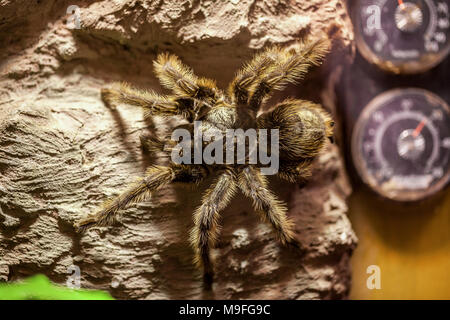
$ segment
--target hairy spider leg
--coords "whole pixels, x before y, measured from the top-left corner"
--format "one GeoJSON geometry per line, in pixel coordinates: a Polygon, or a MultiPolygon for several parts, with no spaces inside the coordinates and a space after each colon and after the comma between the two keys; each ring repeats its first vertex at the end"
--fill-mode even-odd
{"type": "Polygon", "coordinates": [[[304,78],[310,67],[319,65],[329,50],[329,39],[322,39],[314,42],[307,42],[297,43],[296,48],[290,50],[286,49],[282,49],[279,54],[279,59],[276,60],[272,68],[265,68],[261,76],[256,79],[256,84],[250,92],[249,101],[249,107],[254,110],[258,110],[263,102],[267,99],[274,90],[282,90],[290,83],[295,83],[304,78]]]}
{"type": "Polygon", "coordinates": [[[256,112],[262,103],[268,98],[272,90],[282,90],[288,83],[292,83],[303,78],[310,66],[319,64],[322,59],[328,51],[329,45],[328,39],[318,41],[312,42],[306,40],[298,43],[291,49],[274,46],[270,47],[259,53],[237,73],[235,77],[228,87],[228,95],[239,105],[252,108],[256,112]]]}
{"type": "Polygon", "coordinates": [[[259,213],[262,219],[270,223],[276,233],[277,237],[283,245],[288,245],[299,246],[294,237],[293,223],[286,215],[287,210],[286,205],[275,196],[268,188],[266,177],[261,174],[258,168],[247,167],[238,175],[238,184],[241,191],[252,200],[255,211],[259,213]]]}
{"type": "Polygon", "coordinates": [[[247,104],[251,88],[255,86],[259,77],[268,69],[273,68],[275,62],[279,59],[283,51],[278,46],[274,46],[268,48],[261,52],[255,55],[251,61],[245,64],[243,68],[238,71],[230,84],[229,84],[227,92],[228,94],[236,104],[247,104]]]}
{"type": "Polygon", "coordinates": [[[194,111],[195,101],[191,99],[178,98],[170,96],[159,95],[151,91],[134,88],[125,83],[115,83],[109,88],[103,88],[101,91],[101,96],[104,103],[110,108],[115,108],[116,105],[122,103],[140,107],[144,109],[144,117],[146,118],[157,115],[160,116],[169,116],[180,115],[189,120],[192,119],[194,111]]]}
{"type": "Polygon", "coordinates": [[[219,90],[216,85],[215,81],[205,78],[200,78],[195,75],[191,68],[182,63],[178,57],[172,54],[163,53],[158,55],[157,59],[154,62],[154,67],[155,73],[161,84],[166,88],[171,90],[179,97],[188,97],[203,100],[210,100],[210,103],[214,101],[221,95],[219,90]]]}
{"type": "Polygon", "coordinates": [[[191,232],[190,237],[191,243],[195,251],[195,255],[194,262],[199,266],[203,266],[204,276],[204,284],[209,289],[213,280],[214,270],[210,255],[210,248],[213,248],[217,239],[219,232],[218,220],[219,216],[219,212],[225,208],[235,193],[236,189],[236,179],[234,173],[230,170],[221,174],[213,184],[206,192],[203,197],[202,204],[194,211],[194,226],[191,232]]]}
{"type": "Polygon", "coordinates": [[[148,168],[144,177],[139,179],[118,196],[104,203],[97,212],[78,221],[75,226],[79,232],[83,232],[88,228],[94,226],[103,226],[109,224],[114,220],[121,210],[135,203],[141,202],[148,198],[152,192],[158,189],[162,186],[174,182],[197,183],[207,176],[207,170],[201,166],[173,165],[169,167],[161,166],[152,166],[148,168]]]}

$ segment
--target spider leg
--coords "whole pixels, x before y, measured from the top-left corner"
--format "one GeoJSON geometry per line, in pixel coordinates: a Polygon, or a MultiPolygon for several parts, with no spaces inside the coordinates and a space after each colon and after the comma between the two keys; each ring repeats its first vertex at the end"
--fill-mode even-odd
{"type": "Polygon", "coordinates": [[[236,76],[230,84],[227,91],[229,96],[238,104],[247,104],[251,89],[255,86],[259,77],[267,70],[272,68],[276,61],[280,59],[283,52],[279,47],[275,46],[266,49],[260,53],[256,54],[253,59],[237,72],[236,76]]]}
{"type": "Polygon", "coordinates": [[[213,278],[214,272],[209,250],[214,247],[219,231],[218,223],[219,213],[228,204],[235,192],[236,186],[235,176],[232,172],[228,171],[219,176],[213,185],[204,194],[201,206],[197,208],[194,214],[194,227],[191,232],[191,243],[195,251],[195,263],[200,266],[203,266],[204,274],[204,282],[207,288],[210,288],[213,278]]]}
{"type": "Polygon", "coordinates": [[[294,237],[293,222],[287,217],[286,213],[287,209],[284,203],[276,198],[276,197],[268,188],[268,184],[266,178],[259,171],[259,169],[251,167],[247,167],[238,175],[238,183],[239,187],[245,195],[252,199],[255,210],[260,214],[263,219],[271,224],[282,244],[287,245],[292,245],[298,248],[298,244],[294,237]]]}
{"type": "Polygon", "coordinates": [[[138,137],[140,138],[141,145],[144,151],[151,153],[154,152],[158,152],[163,151],[166,143],[163,139],[152,134],[142,134],[138,137]]]}
{"type": "Polygon", "coordinates": [[[174,165],[169,167],[159,166],[153,166],[148,169],[145,176],[137,181],[117,197],[105,203],[96,213],[89,215],[78,221],[74,225],[80,233],[93,226],[103,226],[111,223],[123,208],[124,209],[132,204],[140,202],[149,197],[152,192],[158,189],[162,186],[174,182],[196,183],[202,180],[207,174],[206,170],[201,166],[174,165]]]}
{"type": "Polygon", "coordinates": [[[134,88],[125,83],[114,83],[111,88],[103,88],[101,91],[101,97],[107,107],[114,109],[117,104],[122,103],[140,107],[144,109],[144,116],[149,117],[153,115],[170,116],[177,115],[181,115],[189,120],[192,118],[195,102],[191,99],[186,99],[171,97],[160,95],[150,91],[134,88]]]}
{"type": "Polygon", "coordinates": [[[250,90],[249,103],[250,108],[257,111],[261,105],[269,96],[273,90],[283,90],[287,84],[296,82],[304,77],[310,67],[319,65],[323,58],[329,50],[329,39],[324,39],[312,42],[307,40],[297,44],[296,48],[289,50],[284,48],[279,55],[280,59],[276,61],[273,67],[264,69],[262,74],[257,78],[255,86],[250,90]]]}
{"type": "Polygon", "coordinates": [[[293,162],[285,163],[281,162],[280,167],[278,172],[278,176],[283,179],[293,183],[299,183],[301,184],[306,183],[307,179],[311,176],[311,165],[313,158],[309,158],[302,161],[293,162]]]}
{"type": "Polygon", "coordinates": [[[163,86],[173,91],[178,97],[188,97],[206,101],[209,100],[214,100],[220,96],[220,91],[217,87],[215,81],[210,79],[197,77],[189,67],[182,63],[178,57],[174,55],[166,53],[158,54],[157,58],[154,62],[155,73],[163,86]]]}

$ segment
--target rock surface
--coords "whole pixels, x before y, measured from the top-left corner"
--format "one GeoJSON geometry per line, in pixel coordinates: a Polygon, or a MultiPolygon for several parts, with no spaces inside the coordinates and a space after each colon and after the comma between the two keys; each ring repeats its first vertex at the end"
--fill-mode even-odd
{"type": "MultiPolygon", "coordinates": [[[[175,1],[120,0],[110,1],[78,1],[80,29],[72,29],[75,15],[66,13],[71,1],[4,1],[0,2],[0,186],[0,281],[14,281],[36,273],[45,273],[53,282],[65,284],[75,266],[81,270],[81,287],[108,290],[115,298],[134,299],[243,298],[262,299],[317,299],[346,298],[350,280],[349,259],[357,240],[346,216],[346,198],[350,192],[337,146],[331,145],[316,161],[312,178],[303,187],[271,179],[272,187],[289,206],[289,216],[295,221],[297,237],[308,249],[304,257],[279,245],[269,227],[260,221],[245,198],[238,196],[222,214],[222,235],[214,254],[217,266],[217,276],[212,292],[202,290],[201,272],[191,264],[193,253],[188,243],[188,232],[192,224],[191,214],[200,201],[202,191],[208,186],[208,181],[195,190],[169,186],[156,193],[152,199],[126,210],[118,222],[112,226],[93,229],[82,235],[76,234],[72,222],[93,210],[106,198],[118,194],[133,177],[142,175],[150,163],[167,163],[167,159],[146,155],[140,147],[139,134],[148,131],[158,134],[175,124],[176,118],[165,125],[162,120],[144,121],[140,111],[128,106],[121,106],[115,111],[108,110],[100,100],[100,88],[112,81],[120,80],[161,91],[152,72],[152,61],[159,52],[168,50],[177,54],[200,75],[214,78],[222,88],[231,80],[235,71],[258,49],[271,43],[289,43],[310,33],[314,37],[326,35],[333,38],[333,52],[351,52],[352,30],[341,0],[282,1],[271,0],[175,1]]],[[[338,71],[332,54],[325,66],[316,69],[302,84],[274,97],[273,101],[292,95],[321,102],[333,112],[333,82],[338,71]]]]}

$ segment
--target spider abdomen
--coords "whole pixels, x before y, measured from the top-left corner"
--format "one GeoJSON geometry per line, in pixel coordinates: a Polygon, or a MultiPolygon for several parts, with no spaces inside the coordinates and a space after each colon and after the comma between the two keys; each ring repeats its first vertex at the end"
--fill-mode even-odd
{"type": "Polygon", "coordinates": [[[329,114],[323,110],[321,106],[308,101],[291,99],[278,104],[273,111],[262,115],[258,120],[260,127],[265,128],[278,128],[280,137],[279,141],[280,147],[280,159],[284,159],[293,161],[315,157],[323,148],[327,139],[333,135],[333,122],[329,114]]]}

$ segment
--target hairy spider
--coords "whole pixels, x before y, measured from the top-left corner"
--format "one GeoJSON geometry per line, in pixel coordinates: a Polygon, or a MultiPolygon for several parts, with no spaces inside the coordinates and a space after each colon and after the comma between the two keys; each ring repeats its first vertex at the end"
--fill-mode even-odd
{"type": "MultiPolygon", "coordinates": [[[[202,121],[203,126],[223,130],[236,128],[279,129],[279,144],[278,148],[279,166],[278,176],[291,182],[303,180],[308,177],[312,161],[317,156],[333,133],[333,120],[319,105],[306,100],[288,99],[276,105],[273,109],[258,116],[257,112],[274,91],[284,89],[286,85],[302,79],[311,65],[319,65],[329,48],[329,40],[305,41],[297,43],[289,49],[276,46],[271,47],[259,53],[239,71],[225,92],[219,89],[213,80],[198,77],[174,55],[160,54],[154,62],[155,73],[162,85],[173,92],[170,96],[159,95],[151,91],[138,90],[125,84],[117,84],[101,91],[103,100],[108,107],[123,103],[144,108],[146,118],[155,115],[184,117],[189,123],[187,127],[192,131],[195,121],[202,121]]],[[[199,183],[209,175],[216,174],[216,180],[203,196],[202,203],[194,212],[194,225],[189,238],[195,251],[195,263],[204,269],[204,284],[209,288],[214,275],[210,252],[218,238],[218,224],[219,212],[226,207],[238,189],[253,201],[253,206],[265,221],[270,223],[282,244],[299,247],[294,234],[292,221],[286,215],[287,208],[269,189],[266,177],[260,172],[261,164],[252,164],[247,161],[243,164],[178,164],[171,161],[168,166],[150,166],[145,175],[117,197],[104,204],[96,213],[87,216],[74,225],[81,232],[90,226],[103,225],[112,222],[121,209],[145,199],[155,190],[170,183],[199,183]]],[[[141,137],[142,143],[150,150],[170,153],[177,142],[169,138],[141,137]]]]}

